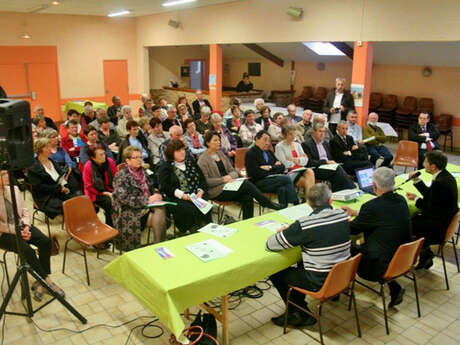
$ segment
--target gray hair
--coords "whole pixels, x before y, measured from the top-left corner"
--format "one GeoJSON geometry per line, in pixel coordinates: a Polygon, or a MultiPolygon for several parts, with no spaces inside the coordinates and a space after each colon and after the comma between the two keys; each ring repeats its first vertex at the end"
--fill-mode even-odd
{"type": "Polygon", "coordinates": [[[146,93],[142,94],[141,95],[141,100],[144,104],[146,100],[150,98],[148,94],[146,93]]]}
{"type": "Polygon", "coordinates": [[[347,80],[345,78],[341,77],[337,77],[336,79],[336,83],[339,81],[345,82],[347,80]]]}
{"type": "Polygon", "coordinates": [[[315,209],[319,207],[329,205],[329,201],[331,198],[331,191],[327,184],[323,183],[317,183],[309,189],[307,193],[307,197],[308,203],[313,209],[315,209]]]}
{"type": "Polygon", "coordinates": [[[44,138],[48,138],[48,139],[59,136],[58,135],[58,133],[55,129],[51,128],[47,127],[49,128],[45,128],[39,135],[39,137],[44,138]]]}
{"type": "Polygon", "coordinates": [[[106,112],[106,110],[104,108],[100,107],[99,107],[95,110],[98,115],[102,110],[105,114],[106,112]]]}
{"type": "Polygon", "coordinates": [[[341,125],[347,125],[348,127],[348,122],[344,120],[342,120],[338,123],[337,127],[339,127],[341,125]]]}
{"type": "Polygon", "coordinates": [[[222,120],[222,116],[221,118],[220,114],[216,113],[213,113],[212,115],[211,113],[210,120],[213,125],[216,121],[221,120],[222,120]]]}
{"type": "Polygon", "coordinates": [[[325,128],[325,124],[321,122],[317,122],[313,124],[313,130],[316,131],[322,128],[325,128]]]}
{"type": "Polygon", "coordinates": [[[202,106],[200,109],[200,113],[204,113],[209,115],[211,114],[211,110],[210,107],[206,106],[202,106]]]}
{"type": "Polygon", "coordinates": [[[395,182],[394,180],[395,174],[393,170],[387,167],[381,167],[377,169],[376,169],[373,174],[373,181],[380,190],[384,191],[388,191],[393,190],[395,182]]]}
{"type": "Polygon", "coordinates": [[[258,98],[254,100],[254,106],[258,106],[256,105],[261,102],[263,105],[265,104],[264,99],[260,98],[258,98]]]}
{"type": "Polygon", "coordinates": [[[172,105],[169,105],[167,108],[167,112],[174,110],[177,110],[176,106],[172,105]]]}
{"type": "Polygon", "coordinates": [[[128,111],[130,111],[133,109],[128,105],[124,105],[121,109],[121,113],[124,114],[128,111]]]}
{"type": "Polygon", "coordinates": [[[368,121],[367,121],[369,124],[369,119],[371,115],[373,115],[377,116],[377,121],[379,117],[377,113],[373,112],[371,112],[368,116],[368,121]]]}

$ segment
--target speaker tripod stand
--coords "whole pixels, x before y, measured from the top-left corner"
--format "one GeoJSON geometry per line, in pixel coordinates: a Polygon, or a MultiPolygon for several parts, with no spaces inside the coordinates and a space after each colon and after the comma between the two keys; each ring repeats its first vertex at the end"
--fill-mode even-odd
{"type": "MultiPolygon", "coordinates": [[[[10,181],[9,186],[11,197],[11,202],[13,210],[14,221],[16,237],[17,253],[19,257],[19,266],[8,290],[0,308],[0,319],[8,314],[32,318],[34,314],[49,304],[56,299],[82,323],[86,324],[87,320],[69,303],[59,294],[51,288],[46,281],[31,268],[27,263],[24,256],[24,253],[20,244],[21,232],[15,192],[12,181],[12,173],[10,169],[8,169],[8,176],[10,181]],[[28,273],[38,281],[48,292],[53,298],[34,310],[32,304],[27,273],[28,273]],[[24,313],[19,312],[5,311],[10,301],[14,291],[18,284],[19,282],[22,289],[21,296],[26,302],[24,313]]],[[[5,169],[4,161],[1,159],[0,169],[5,169]]]]}

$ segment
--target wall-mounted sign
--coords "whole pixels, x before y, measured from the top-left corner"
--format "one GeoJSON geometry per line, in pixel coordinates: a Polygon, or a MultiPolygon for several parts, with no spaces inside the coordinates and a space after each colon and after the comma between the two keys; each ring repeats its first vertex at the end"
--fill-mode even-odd
{"type": "Polygon", "coordinates": [[[360,107],[364,106],[363,105],[363,104],[364,84],[351,84],[351,93],[354,99],[354,102],[355,106],[360,107]]]}

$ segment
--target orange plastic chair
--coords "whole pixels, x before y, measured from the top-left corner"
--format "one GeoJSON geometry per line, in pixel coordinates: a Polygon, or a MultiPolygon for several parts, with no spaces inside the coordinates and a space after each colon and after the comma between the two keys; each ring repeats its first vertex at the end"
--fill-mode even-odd
{"type": "Polygon", "coordinates": [[[448,279],[446,265],[445,261],[444,252],[445,245],[449,242],[453,245],[453,249],[456,262],[457,266],[457,270],[460,274],[460,270],[456,244],[453,238],[455,232],[458,228],[460,219],[460,210],[452,219],[448,228],[446,234],[444,241],[440,245],[439,255],[442,259],[443,266],[446,284],[446,289],[448,290],[450,289],[448,279]]]}
{"type": "MultiPolygon", "coordinates": [[[[84,260],[88,287],[90,284],[90,280],[88,270],[86,251],[88,247],[98,245],[106,242],[119,235],[119,231],[101,222],[97,216],[93,204],[88,196],[78,196],[68,200],[63,203],[63,211],[66,230],[70,237],[65,244],[62,273],[65,273],[66,256],[69,242],[73,239],[82,246],[83,254],[71,249],[68,249],[84,257],[84,260]]],[[[97,258],[99,258],[99,252],[97,249],[97,258]]]]}
{"type": "Polygon", "coordinates": [[[397,151],[394,160],[393,165],[404,166],[406,171],[407,167],[412,167],[416,170],[418,167],[419,156],[418,153],[418,143],[413,141],[401,140],[398,144],[397,151]]]}
{"type": "Polygon", "coordinates": [[[321,316],[322,306],[324,302],[337,296],[342,293],[346,293],[350,298],[350,304],[353,303],[358,335],[361,338],[361,333],[354,291],[354,285],[355,278],[362,255],[361,252],[355,256],[347,260],[334,265],[328,275],[321,289],[316,292],[310,291],[293,286],[290,285],[286,299],[286,306],[283,333],[286,333],[288,314],[289,303],[290,304],[314,317],[318,320],[318,326],[320,337],[320,343],[324,345],[321,323],[321,316]],[[293,289],[301,293],[307,295],[318,300],[319,304],[317,305],[316,312],[314,313],[299,306],[290,300],[290,295],[293,289]]]}
{"type": "Polygon", "coordinates": [[[418,293],[416,277],[414,268],[419,256],[424,241],[424,237],[415,241],[400,245],[394,255],[380,283],[380,292],[358,280],[355,281],[359,284],[367,288],[380,295],[382,299],[385,323],[386,330],[386,334],[389,334],[387,310],[385,299],[384,286],[399,277],[404,276],[413,281],[416,300],[418,317],[421,317],[420,307],[418,293]],[[408,275],[410,272],[411,276],[408,275]]]}

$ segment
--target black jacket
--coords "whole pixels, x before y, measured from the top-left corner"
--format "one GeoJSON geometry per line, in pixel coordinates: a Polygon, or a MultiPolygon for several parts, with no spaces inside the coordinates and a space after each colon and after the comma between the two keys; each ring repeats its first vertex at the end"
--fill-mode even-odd
{"type": "MultiPolygon", "coordinates": [[[[201,118],[200,117],[200,103],[198,99],[196,99],[192,104],[193,109],[194,113],[193,115],[195,119],[201,118]]],[[[211,110],[212,112],[212,107],[207,99],[203,99],[203,103],[204,102],[206,106],[208,106],[211,110]]]]}
{"type": "Polygon", "coordinates": [[[344,163],[348,161],[363,160],[367,160],[366,154],[363,152],[363,148],[359,148],[353,151],[352,148],[355,144],[352,136],[346,134],[346,143],[342,138],[336,135],[330,140],[329,144],[332,156],[336,162],[344,163]],[[351,156],[343,154],[347,151],[349,151],[353,154],[351,156]]]}
{"type": "Polygon", "coordinates": [[[360,273],[365,279],[376,280],[380,278],[384,273],[395,252],[400,245],[409,241],[411,234],[411,226],[410,215],[406,200],[399,194],[392,192],[387,192],[379,197],[372,199],[361,206],[358,216],[350,223],[350,231],[353,235],[364,233],[365,243],[360,246],[360,251],[363,255],[360,265],[360,273]],[[363,267],[367,268],[367,272],[363,272],[363,267]]]}
{"type": "Polygon", "coordinates": [[[118,118],[117,114],[120,110],[121,112],[121,106],[120,106],[110,105],[107,110],[107,114],[113,124],[116,125],[118,124],[118,118]]]}
{"type": "MultiPolygon", "coordinates": [[[[420,148],[421,144],[425,143],[426,141],[426,137],[418,134],[424,133],[424,132],[421,127],[418,123],[414,123],[416,124],[411,125],[408,130],[408,140],[418,142],[420,148]]],[[[434,124],[430,122],[426,124],[426,131],[430,134],[430,138],[436,149],[440,149],[439,145],[437,141],[440,135],[440,133],[435,124],[434,124]]]]}
{"type": "MultiPolygon", "coordinates": [[[[149,148],[147,139],[146,139],[144,134],[140,131],[139,132],[137,138],[141,143],[142,146],[146,151],[148,155],[148,159],[147,157],[148,162],[146,163],[149,163],[151,168],[153,167],[153,161],[151,152],[149,148]]],[[[129,138],[129,133],[122,142],[119,148],[119,152],[117,161],[117,165],[123,163],[123,152],[129,145],[130,147],[129,138]]]]}
{"type": "Polygon", "coordinates": [[[263,151],[257,146],[255,145],[247,151],[245,158],[245,163],[248,176],[254,183],[270,175],[275,174],[283,174],[285,170],[285,166],[275,157],[274,153],[270,150],[265,151],[268,155],[268,163],[264,158],[263,151]],[[270,165],[271,169],[268,171],[259,167],[265,165],[270,165]],[[275,165],[276,161],[280,163],[279,165],[275,165]]]}
{"type": "MultiPolygon", "coordinates": [[[[309,157],[307,167],[317,167],[323,164],[327,164],[327,160],[320,160],[319,155],[318,149],[317,148],[316,143],[312,137],[309,137],[303,144],[302,142],[302,147],[304,151],[307,155],[309,157]]],[[[333,160],[329,146],[327,143],[323,142],[323,145],[326,151],[328,158],[328,160],[333,160]]]]}
{"type": "MultiPolygon", "coordinates": [[[[444,232],[451,221],[453,216],[458,212],[458,193],[456,179],[446,170],[442,170],[433,182],[430,187],[427,187],[423,181],[413,184],[424,197],[416,200],[416,205],[422,212],[422,216],[428,219],[436,221],[442,224],[445,228],[440,230],[444,232]]],[[[434,232],[437,229],[433,229],[434,232]]]]}
{"type": "Polygon", "coordinates": [[[237,85],[236,87],[236,91],[239,92],[248,92],[252,90],[253,90],[253,86],[252,82],[250,82],[247,84],[246,85],[242,79],[237,85]]]}
{"type": "MultiPolygon", "coordinates": [[[[349,110],[355,110],[354,100],[353,97],[349,91],[345,90],[344,91],[341,101],[341,105],[344,107],[344,111],[341,111],[341,119],[344,120],[346,119],[346,116],[349,110]]],[[[327,114],[329,120],[331,114],[330,110],[333,106],[336,93],[336,88],[328,93],[323,107],[323,112],[327,114]]]]}

